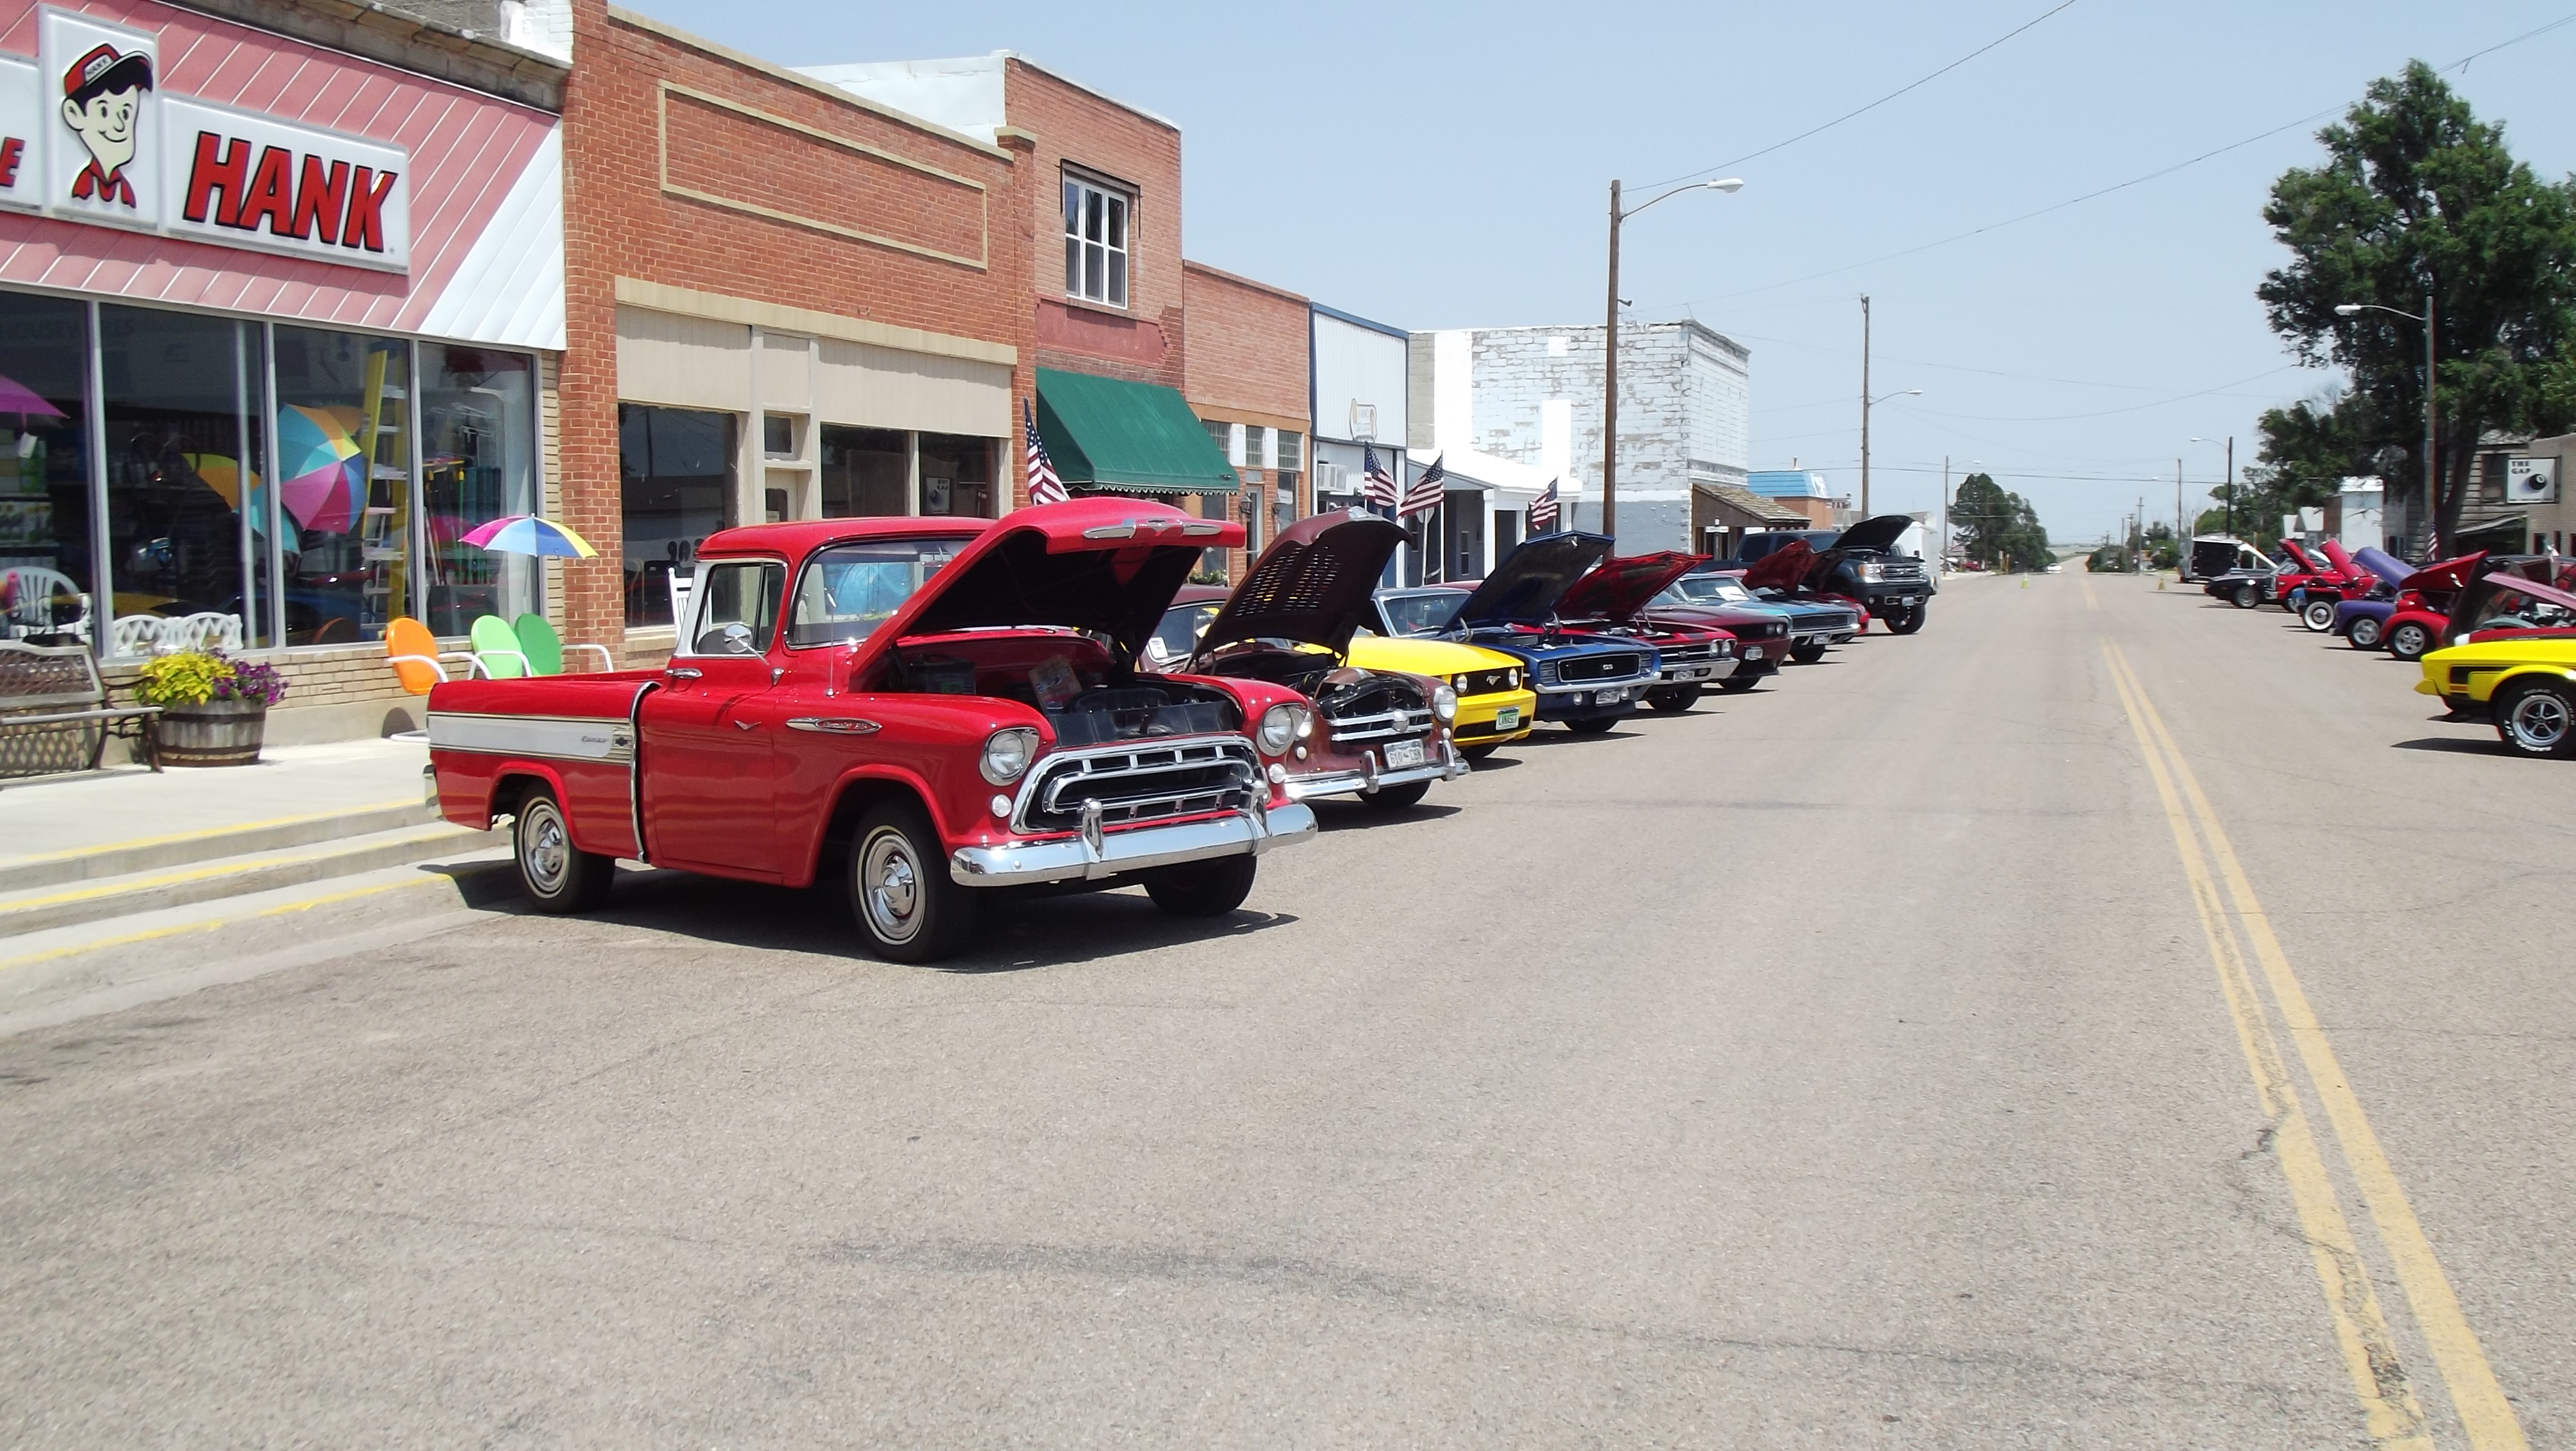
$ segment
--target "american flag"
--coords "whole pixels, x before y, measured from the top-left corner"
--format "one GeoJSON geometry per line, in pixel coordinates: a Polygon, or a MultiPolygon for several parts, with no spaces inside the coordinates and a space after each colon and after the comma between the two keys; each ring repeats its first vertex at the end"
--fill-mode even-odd
{"type": "Polygon", "coordinates": [[[1530,528],[1533,534],[1555,532],[1558,523],[1559,505],[1557,481],[1552,479],[1548,487],[1534,499],[1527,511],[1530,528]]]}
{"type": "Polygon", "coordinates": [[[1034,420],[1033,408],[1024,399],[1024,418],[1026,437],[1026,471],[1031,505],[1040,505],[1067,502],[1071,496],[1054,470],[1034,420]]]}
{"type": "Polygon", "coordinates": [[[1398,517],[1402,518],[1431,511],[1443,503],[1445,475],[1444,456],[1428,466],[1405,492],[1398,517]]]}
{"type": "Polygon", "coordinates": [[[1373,445],[1364,445],[1364,470],[1362,484],[1362,497],[1372,507],[1393,509],[1399,501],[1399,490],[1394,478],[1385,468],[1374,451],[1373,445]]]}

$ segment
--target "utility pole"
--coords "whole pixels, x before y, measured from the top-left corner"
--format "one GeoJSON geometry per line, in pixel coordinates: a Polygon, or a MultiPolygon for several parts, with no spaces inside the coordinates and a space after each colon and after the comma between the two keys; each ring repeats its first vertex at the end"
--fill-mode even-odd
{"type": "Polygon", "coordinates": [[[2233,511],[2233,497],[2235,485],[2235,472],[2233,466],[2233,435],[2226,439],[2226,462],[2227,476],[2224,484],[2225,512],[2225,531],[2232,539],[2234,530],[2233,511]]]}
{"type": "Polygon", "coordinates": [[[2426,416],[2425,420],[2426,494],[2426,565],[2440,559],[2436,438],[2436,328],[2435,293],[2428,287],[2423,321],[2426,345],[2426,416]]]}
{"type": "Polygon", "coordinates": [[[2178,555],[2178,566],[2189,560],[2189,535],[2183,525],[2184,505],[2183,460],[2178,457],[2176,463],[2176,539],[2178,555]]]}
{"type": "Polygon", "coordinates": [[[1934,573],[1936,579],[1946,572],[1946,564],[1951,493],[1950,477],[1951,465],[1950,457],[1945,454],[1943,466],[1943,497],[1940,532],[1938,537],[1934,573]]]}
{"type": "Polygon", "coordinates": [[[2133,573],[2143,573],[2143,549],[2145,542],[2145,525],[2143,509],[2143,495],[2138,498],[2138,509],[2135,519],[2136,542],[2132,554],[2133,573]]]}
{"type": "Polygon", "coordinates": [[[1862,357],[1861,400],[1860,479],[1861,517],[1865,519],[1871,516],[1870,493],[1870,353],[1871,349],[1870,326],[1870,297],[1862,293],[1860,300],[1864,330],[1864,343],[1862,357]]]}
{"type": "Polygon", "coordinates": [[[1611,180],[1609,198],[1608,277],[1605,327],[1603,460],[1600,533],[1615,539],[1615,477],[1618,422],[1619,262],[1621,225],[1623,218],[1620,180],[1611,180]]]}

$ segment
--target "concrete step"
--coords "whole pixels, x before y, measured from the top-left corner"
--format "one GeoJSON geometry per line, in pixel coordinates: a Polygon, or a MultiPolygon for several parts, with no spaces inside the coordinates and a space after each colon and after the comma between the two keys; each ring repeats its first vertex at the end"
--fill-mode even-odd
{"type": "Polygon", "coordinates": [[[251,851],[0,894],[0,938],[277,889],[483,851],[506,844],[505,832],[479,832],[442,822],[411,824],[264,851],[251,851]]]}
{"type": "Polygon", "coordinates": [[[285,816],[235,826],[144,836],[82,849],[22,856],[0,854],[0,894],[22,893],[43,887],[105,879],[425,825],[439,820],[435,812],[420,801],[394,801],[339,811],[285,816]]]}

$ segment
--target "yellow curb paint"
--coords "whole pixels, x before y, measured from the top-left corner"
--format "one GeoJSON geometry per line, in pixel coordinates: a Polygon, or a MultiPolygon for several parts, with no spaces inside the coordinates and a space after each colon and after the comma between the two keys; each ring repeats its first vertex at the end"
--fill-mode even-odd
{"type": "Polygon", "coordinates": [[[2408,1383],[2391,1334],[2310,1127],[2233,935],[2227,930],[2224,907],[2167,768],[2140,713],[2140,702],[2114,659],[2111,678],[2140,745],[2178,851],[2204,936],[2263,1110],[2272,1127],[2272,1148],[2283,1169],[2369,1433],[2378,1445],[2394,1448],[2430,1448],[2421,1406],[2408,1383]]]}
{"type": "Polygon", "coordinates": [[[55,853],[0,859],[0,870],[110,853],[306,823],[423,804],[417,796],[347,808],[342,811],[278,818],[121,841],[55,853]]]}
{"type": "MultiPolygon", "coordinates": [[[[2139,709],[2172,761],[2259,964],[2370,1213],[2472,1446],[2507,1451],[2528,1447],[2526,1437],[2387,1158],[2213,810],[2142,686],[2136,686],[2139,709]]],[[[2105,643],[2116,670],[2136,679],[2116,645],[2105,643]]]]}
{"type": "MultiPolygon", "coordinates": [[[[48,906],[251,872],[273,866],[312,859],[290,853],[330,847],[332,842],[313,843],[307,848],[292,848],[289,853],[240,862],[224,862],[135,881],[114,879],[41,897],[16,898],[0,905],[0,926],[4,926],[12,914],[48,906]]],[[[461,836],[474,834],[468,828],[450,827],[461,836]]],[[[445,823],[421,823],[423,830],[445,823]]]]}
{"type": "Polygon", "coordinates": [[[247,915],[170,926],[90,942],[80,943],[0,961],[0,971],[116,947],[210,931],[240,923],[289,914],[394,891],[452,882],[453,878],[437,874],[425,874],[417,878],[379,884],[278,904],[247,915]]]}

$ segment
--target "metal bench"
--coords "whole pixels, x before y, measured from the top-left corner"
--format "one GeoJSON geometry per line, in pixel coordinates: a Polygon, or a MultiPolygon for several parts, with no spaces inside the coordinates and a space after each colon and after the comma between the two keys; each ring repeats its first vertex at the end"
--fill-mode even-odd
{"type": "Polygon", "coordinates": [[[149,723],[160,714],[160,707],[111,705],[91,654],[81,646],[38,646],[0,639],[0,779],[98,769],[110,735],[139,740],[149,765],[160,770],[149,723]]]}

